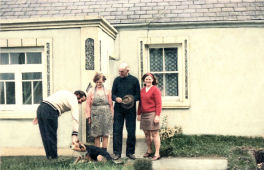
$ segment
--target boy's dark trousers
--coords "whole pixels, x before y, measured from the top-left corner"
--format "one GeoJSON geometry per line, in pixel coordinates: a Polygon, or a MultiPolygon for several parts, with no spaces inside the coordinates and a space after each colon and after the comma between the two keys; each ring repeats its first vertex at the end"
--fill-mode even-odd
{"type": "Polygon", "coordinates": [[[37,111],[37,115],[40,132],[46,154],[46,157],[49,159],[55,159],[58,157],[57,150],[57,138],[58,118],[58,110],[56,110],[48,104],[42,102],[38,108],[37,111]]]}

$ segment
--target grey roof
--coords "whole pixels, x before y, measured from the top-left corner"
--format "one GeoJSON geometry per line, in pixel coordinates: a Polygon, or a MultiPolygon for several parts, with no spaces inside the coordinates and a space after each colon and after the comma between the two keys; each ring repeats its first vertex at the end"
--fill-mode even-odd
{"type": "Polygon", "coordinates": [[[230,21],[249,21],[264,20],[264,0],[0,0],[0,19],[8,19],[31,18],[63,16],[101,16],[114,25],[120,24],[151,23],[168,23],[191,22],[199,22],[230,21]]]}

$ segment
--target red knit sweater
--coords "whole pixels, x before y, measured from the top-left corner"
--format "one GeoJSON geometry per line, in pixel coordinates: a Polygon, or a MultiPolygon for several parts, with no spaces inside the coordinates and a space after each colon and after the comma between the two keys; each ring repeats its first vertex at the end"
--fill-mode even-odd
{"type": "Polygon", "coordinates": [[[140,100],[138,108],[138,113],[136,114],[140,115],[142,113],[154,112],[157,114],[155,115],[160,115],[162,106],[161,95],[161,93],[158,87],[154,86],[153,86],[148,90],[150,91],[146,92],[146,87],[142,88],[140,94],[140,100]]]}

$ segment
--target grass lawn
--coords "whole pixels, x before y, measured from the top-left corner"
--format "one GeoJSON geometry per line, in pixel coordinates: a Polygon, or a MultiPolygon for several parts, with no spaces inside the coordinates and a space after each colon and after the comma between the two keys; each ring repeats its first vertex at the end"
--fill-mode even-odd
{"type": "MultiPolygon", "coordinates": [[[[178,134],[162,141],[160,150],[161,156],[165,157],[169,156],[176,157],[224,157],[228,159],[228,169],[257,169],[256,163],[254,155],[254,151],[264,148],[264,138],[251,138],[243,137],[227,136],[205,135],[198,136],[194,135],[188,135],[178,134]]],[[[94,162],[90,163],[85,163],[73,164],[75,158],[71,157],[59,157],[59,159],[50,161],[43,156],[21,156],[19,157],[1,157],[0,160],[1,161],[0,170],[17,170],[21,169],[30,170],[65,170],[74,169],[82,170],[86,169],[107,170],[129,170],[133,169],[133,163],[128,161],[122,165],[118,165],[110,163],[98,163],[94,162]]]]}
{"type": "Polygon", "coordinates": [[[188,135],[178,134],[174,136],[162,141],[161,154],[162,156],[183,157],[224,157],[228,159],[228,169],[257,169],[254,153],[255,150],[264,149],[264,139],[259,137],[257,138],[238,137],[232,136],[201,135],[199,136],[193,135],[188,135]]]}
{"type": "Polygon", "coordinates": [[[127,163],[123,164],[124,165],[109,163],[111,162],[101,163],[95,162],[87,163],[83,163],[73,164],[75,158],[71,157],[61,156],[56,160],[47,160],[45,156],[16,156],[12,157],[1,157],[1,165],[0,170],[89,170],[93,169],[100,170],[129,170],[133,168],[131,164],[127,163]]]}

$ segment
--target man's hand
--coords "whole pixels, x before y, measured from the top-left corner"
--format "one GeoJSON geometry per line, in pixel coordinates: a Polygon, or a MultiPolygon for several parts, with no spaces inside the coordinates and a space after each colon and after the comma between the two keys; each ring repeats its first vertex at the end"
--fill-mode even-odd
{"type": "Polygon", "coordinates": [[[36,116],[33,120],[33,124],[36,125],[38,124],[38,120],[36,116]]]}
{"type": "Polygon", "coordinates": [[[118,97],[117,96],[116,101],[117,103],[121,103],[122,102],[122,98],[118,97]]]}
{"type": "Polygon", "coordinates": [[[72,135],[72,143],[73,145],[77,143],[79,143],[79,141],[78,136],[74,135],[72,135]]]}

